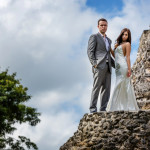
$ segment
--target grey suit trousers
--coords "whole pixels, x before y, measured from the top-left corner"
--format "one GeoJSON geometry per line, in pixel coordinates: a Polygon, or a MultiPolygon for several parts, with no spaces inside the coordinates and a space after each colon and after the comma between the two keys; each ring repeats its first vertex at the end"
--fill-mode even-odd
{"type": "Polygon", "coordinates": [[[91,112],[96,111],[97,111],[97,103],[99,95],[100,93],[100,111],[105,111],[110,95],[111,79],[111,74],[110,70],[109,65],[107,62],[104,68],[102,68],[98,66],[97,67],[97,68],[92,67],[93,77],[94,79],[92,92],[90,106],[90,110],[91,112]]]}

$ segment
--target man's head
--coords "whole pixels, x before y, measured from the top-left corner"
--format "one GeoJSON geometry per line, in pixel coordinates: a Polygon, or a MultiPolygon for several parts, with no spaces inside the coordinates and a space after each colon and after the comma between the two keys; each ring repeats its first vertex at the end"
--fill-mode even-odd
{"type": "Polygon", "coordinates": [[[98,20],[98,27],[99,31],[101,34],[105,34],[105,33],[107,30],[107,26],[108,24],[106,19],[102,18],[98,20]]]}

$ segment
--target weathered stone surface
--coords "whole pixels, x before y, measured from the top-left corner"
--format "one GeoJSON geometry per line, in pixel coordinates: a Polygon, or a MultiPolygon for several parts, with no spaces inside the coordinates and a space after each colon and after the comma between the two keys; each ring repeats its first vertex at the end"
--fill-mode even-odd
{"type": "Polygon", "coordinates": [[[78,129],[74,134],[64,145],[60,147],[60,150],[150,150],[150,30],[145,30],[141,36],[140,43],[137,55],[137,59],[132,68],[132,81],[135,92],[136,98],[139,106],[141,110],[138,112],[121,111],[107,112],[101,112],[90,114],[85,114],[80,121],[78,129]]]}
{"type": "Polygon", "coordinates": [[[137,58],[132,68],[132,82],[134,87],[136,98],[138,102],[139,107],[144,110],[150,109],[150,102],[148,102],[150,99],[150,30],[144,30],[143,34],[141,35],[138,52],[137,54],[137,58]]]}
{"type": "Polygon", "coordinates": [[[107,113],[107,112],[100,113],[96,113],[92,115],[86,114],[84,116],[81,120],[77,131],[75,135],[72,137],[62,146],[61,146],[60,150],[113,150],[140,150],[144,149],[149,150],[150,148],[150,110],[146,111],[141,111],[141,110],[138,112],[119,111],[111,112],[107,113]],[[97,120],[101,120],[100,124],[97,124],[97,120]],[[90,130],[92,127],[92,131],[89,130],[89,123],[90,125],[90,130]],[[90,120],[93,120],[92,125],[90,120]]]}

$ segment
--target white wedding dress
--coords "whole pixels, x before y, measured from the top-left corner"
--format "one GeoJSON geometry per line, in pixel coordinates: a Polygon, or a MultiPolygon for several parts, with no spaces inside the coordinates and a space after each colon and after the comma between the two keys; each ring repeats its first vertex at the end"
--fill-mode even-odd
{"type": "Polygon", "coordinates": [[[122,110],[127,111],[138,111],[139,109],[135,96],[134,90],[132,84],[130,77],[127,77],[127,68],[128,70],[126,58],[123,53],[122,47],[120,44],[115,50],[115,60],[116,84],[112,96],[107,105],[106,111],[118,111],[122,110]]]}

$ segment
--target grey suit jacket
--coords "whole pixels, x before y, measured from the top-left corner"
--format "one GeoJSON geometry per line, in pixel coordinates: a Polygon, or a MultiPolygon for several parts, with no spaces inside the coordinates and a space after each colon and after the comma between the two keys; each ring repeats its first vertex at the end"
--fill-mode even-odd
{"type": "Polygon", "coordinates": [[[111,40],[107,37],[109,43],[109,47],[107,51],[106,46],[102,36],[101,37],[100,33],[96,33],[98,34],[94,34],[90,36],[88,43],[87,53],[90,61],[92,65],[93,66],[97,65],[101,68],[103,69],[105,67],[106,63],[106,60],[108,56],[109,67],[111,72],[111,67],[114,67],[115,69],[115,64],[113,59],[110,54],[111,44],[111,40]]]}

